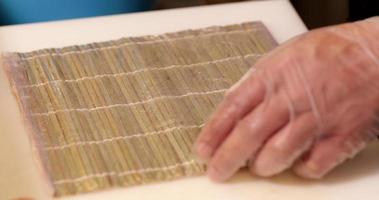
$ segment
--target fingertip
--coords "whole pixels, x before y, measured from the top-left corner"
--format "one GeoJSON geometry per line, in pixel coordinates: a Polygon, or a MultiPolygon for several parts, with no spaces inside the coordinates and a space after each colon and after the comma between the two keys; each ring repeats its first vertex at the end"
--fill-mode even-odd
{"type": "Polygon", "coordinates": [[[320,167],[320,166],[312,162],[298,162],[293,168],[294,173],[299,176],[304,178],[311,179],[322,179],[325,175],[328,172],[323,172],[320,167]]]}
{"type": "Polygon", "coordinates": [[[286,167],[282,165],[288,162],[284,162],[283,159],[284,155],[282,154],[283,150],[284,149],[277,148],[273,148],[277,146],[266,144],[257,154],[255,159],[250,162],[249,165],[250,171],[254,174],[261,177],[269,177],[278,174],[286,169],[286,167]]]}
{"type": "Polygon", "coordinates": [[[276,175],[278,173],[276,169],[275,171],[276,168],[273,168],[269,166],[268,165],[268,168],[266,164],[252,164],[249,168],[249,169],[251,173],[260,177],[270,177],[276,175]]]}
{"type": "Polygon", "coordinates": [[[193,152],[195,156],[195,160],[196,158],[199,162],[206,163],[210,160],[213,154],[214,150],[210,145],[205,142],[201,141],[197,143],[196,143],[193,148],[193,152]]]}
{"type": "Polygon", "coordinates": [[[231,158],[235,158],[236,155],[232,154],[225,153],[224,151],[220,151],[218,150],[214,156],[212,158],[208,164],[207,169],[207,174],[210,179],[214,182],[222,182],[226,181],[234,175],[244,164],[237,162],[231,158]],[[233,157],[230,156],[235,156],[233,157]]]}
{"type": "Polygon", "coordinates": [[[335,134],[331,135],[323,140],[319,140],[318,142],[314,144],[312,149],[306,157],[301,160],[299,160],[293,168],[293,171],[298,175],[305,178],[314,179],[320,179],[322,178],[341,164],[361,150],[363,147],[360,142],[355,141],[353,137],[346,138],[345,134],[335,134]],[[354,145],[350,142],[353,141],[354,145]]]}
{"type": "Polygon", "coordinates": [[[210,180],[216,183],[220,183],[226,181],[229,177],[219,169],[219,168],[212,165],[211,165],[208,167],[207,174],[210,180]]]}

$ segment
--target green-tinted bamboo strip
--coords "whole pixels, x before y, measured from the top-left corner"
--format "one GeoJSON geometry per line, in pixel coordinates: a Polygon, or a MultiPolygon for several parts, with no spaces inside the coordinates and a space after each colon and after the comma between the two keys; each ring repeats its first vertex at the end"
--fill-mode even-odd
{"type": "MultiPolygon", "coordinates": [[[[142,133],[142,131],[139,125],[138,124],[138,120],[135,116],[134,111],[130,108],[124,108],[128,110],[125,110],[130,112],[122,112],[122,114],[120,114],[122,120],[126,122],[131,122],[130,126],[134,128],[130,129],[132,133],[142,133]]],[[[125,98],[130,97],[128,98],[135,96],[135,99],[139,99],[136,95],[135,90],[134,88],[124,84],[126,82],[119,82],[122,93],[125,97],[125,98]],[[128,91],[124,89],[129,88],[128,91]]],[[[131,175],[134,180],[133,182],[138,183],[140,182],[141,178],[142,177],[138,174],[133,174],[131,175]]],[[[134,164],[136,162],[128,162],[131,168],[131,170],[136,169],[138,169],[138,165],[134,164]]],[[[133,151],[130,155],[132,155],[127,157],[131,158],[137,154],[133,151]]],[[[136,145],[134,141],[130,141],[132,142],[127,142],[131,145],[136,145]]],[[[129,152],[130,151],[125,152],[124,148],[123,150],[128,156],[129,152]]],[[[139,163],[141,162],[139,161],[135,161],[139,163]]],[[[125,127],[125,128],[129,128],[129,127],[125,127]]],[[[121,111],[124,110],[123,108],[121,111]]],[[[134,150],[133,147],[132,150],[134,150]]]]}
{"type": "MultiPolygon", "coordinates": [[[[204,102],[209,105],[201,107],[197,110],[200,112],[201,116],[200,120],[203,122],[209,117],[210,112],[206,110],[208,109],[216,107],[215,106],[212,102],[209,96],[202,96],[201,99],[204,102]]],[[[199,41],[198,52],[203,56],[210,60],[213,60],[219,57],[215,53],[209,52],[206,50],[206,46],[211,44],[204,43],[203,41],[199,41]]],[[[203,73],[198,73],[203,76],[196,78],[199,80],[198,82],[203,85],[200,85],[201,89],[202,88],[206,91],[212,91],[212,87],[211,89],[208,83],[207,85],[204,80],[206,80],[211,77],[212,77],[206,70],[202,70],[203,73]]],[[[194,69],[190,69],[192,74],[196,74],[196,72],[194,69]]],[[[193,81],[188,84],[193,85],[193,81]]],[[[197,81],[195,78],[194,81],[197,81]]],[[[188,73],[183,73],[186,74],[188,73]]]]}
{"type": "MultiPolygon", "coordinates": [[[[104,134],[113,137],[118,136],[114,134],[117,130],[112,122],[114,121],[114,120],[110,112],[112,110],[99,110],[99,112],[97,112],[103,123],[104,129],[104,134]]],[[[92,85],[96,91],[97,97],[101,100],[103,105],[109,104],[109,94],[107,93],[102,93],[99,91],[99,87],[102,87],[102,83],[99,81],[94,81],[93,80],[92,85]]],[[[117,153],[115,152],[117,147],[115,145],[111,145],[111,146],[106,145],[107,158],[114,161],[118,160],[117,157],[117,153]]],[[[120,168],[120,162],[108,162],[110,163],[114,163],[113,165],[109,165],[108,170],[117,172],[123,170],[121,169],[120,168]]],[[[115,182],[117,182],[117,179],[114,179],[114,177],[108,177],[110,181],[115,182]]],[[[91,69],[94,70],[94,68],[91,69]]]]}
{"type": "MultiPolygon", "coordinates": [[[[137,114],[138,112],[140,113],[144,113],[144,117],[143,118],[137,117],[137,119],[139,122],[138,124],[140,128],[141,132],[151,132],[155,130],[152,127],[151,121],[147,115],[143,105],[140,105],[135,107],[140,109],[136,110],[138,109],[132,109],[136,115],[137,116],[142,116],[137,114]],[[145,124],[145,126],[143,125],[141,124],[145,124]]],[[[131,85],[131,87],[138,97],[137,99],[142,99],[151,98],[151,95],[147,89],[145,83],[139,79],[134,79],[135,83],[131,85]],[[141,93],[140,90],[136,90],[133,86],[138,85],[142,88],[146,88],[145,89],[146,92],[141,93]]],[[[137,156],[139,157],[137,158],[142,160],[141,165],[136,169],[140,169],[143,168],[146,161],[143,155],[137,156]]],[[[134,63],[134,60],[132,60],[131,65],[131,69],[138,69],[140,66],[138,64],[134,63]]],[[[139,181],[142,182],[145,180],[148,180],[147,174],[138,174],[143,178],[139,181]]],[[[141,145],[144,145],[143,141],[139,141],[137,148],[141,145]]],[[[139,152],[142,153],[147,154],[143,151],[139,152]]]]}
{"type": "MultiPolygon", "coordinates": [[[[181,79],[185,80],[184,84],[186,85],[183,87],[187,89],[187,91],[191,91],[188,89],[190,88],[189,85],[190,83],[192,87],[192,83],[187,79],[183,75],[182,70],[177,70],[175,74],[176,76],[179,80],[181,79]]],[[[186,154],[189,156],[191,155],[191,148],[187,139],[185,135],[178,135],[182,137],[182,141],[183,141],[187,148],[186,154]]],[[[201,57],[202,56],[196,53],[195,53],[191,55],[197,55],[197,57],[201,57]]],[[[183,110],[179,110],[179,113],[183,112],[183,110]]],[[[202,110],[205,108],[203,107],[204,108],[199,108],[202,110]]],[[[196,69],[201,69],[200,67],[196,69]]],[[[198,121],[197,124],[200,124],[198,121]]],[[[198,72],[201,73],[201,71],[198,72]]],[[[199,59],[202,60],[204,59],[199,59]]],[[[187,159],[188,161],[188,158],[187,159]]]]}
{"type": "MultiPolygon", "coordinates": [[[[42,91],[45,92],[47,91],[47,94],[46,93],[42,93],[47,95],[42,95],[43,99],[41,99],[45,102],[50,102],[53,98],[54,100],[54,102],[58,102],[57,98],[53,96],[49,95],[49,92],[51,92],[51,90],[47,89],[42,91]]],[[[70,170],[67,172],[71,174],[73,173],[72,170],[74,168],[76,168],[75,164],[73,163],[71,159],[70,160],[69,162],[68,162],[70,170]]],[[[56,127],[60,127],[57,129],[60,129],[65,130],[62,128],[62,124],[60,123],[58,118],[56,118],[57,120],[55,121],[56,127]]],[[[41,68],[36,68],[36,71],[33,71],[37,74],[41,75],[43,74],[41,68]]],[[[63,140],[67,140],[68,138],[66,136],[62,136],[65,134],[61,134],[63,140]]],[[[70,158],[73,154],[68,155],[70,156],[65,156],[64,155],[65,159],[70,158]]],[[[60,104],[59,103],[55,103],[55,108],[57,104],[60,104]]],[[[37,77],[39,76],[37,75],[36,75],[37,77]]],[[[43,77],[45,77],[44,75],[43,77]]]]}
{"type": "MultiPolygon", "coordinates": [[[[159,131],[168,127],[169,126],[165,125],[166,121],[167,122],[171,120],[166,116],[162,115],[165,113],[169,113],[170,112],[166,109],[170,109],[167,107],[158,107],[157,108],[158,104],[154,102],[149,104],[148,104],[152,109],[153,112],[157,113],[156,116],[158,118],[155,124],[157,126],[155,130],[155,131],[159,131]],[[162,125],[159,123],[161,123],[165,123],[162,125]],[[159,109],[162,108],[164,109],[159,109]]],[[[147,82],[150,82],[152,90],[158,91],[157,86],[159,86],[159,82],[155,82],[153,81],[154,79],[151,73],[146,73],[146,77],[145,78],[147,82]]],[[[159,93],[155,95],[157,96],[161,95],[159,93]]],[[[160,163],[163,164],[167,164],[165,163],[160,163]]],[[[174,124],[177,125],[179,124],[174,124]]]]}
{"type": "MultiPolygon", "coordinates": [[[[172,116],[166,114],[172,113],[173,111],[173,107],[168,104],[164,103],[166,104],[161,104],[159,105],[163,105],[162,109],[158,112],[164,115],[165,121],[169,121],[169,123],[172,123],[172,116]]],[[[172,142],[172,145],[177,148],[177,141],[175,138],[176,134],[175,134],[170,137],[170,135],[168,135],[172,142]]],[[[158,78],[156,83],[158,83],[155,85],[160,86],[157,84],[164,83],[163,80],[165,79],[159,79],[159,75],[154,77],[158,78]]],[[[179,153],[178,155],[180,160],[184,160],[186,158],[183,158],[183,153],[177,152],[179,153]]],[[[176,176],[175,172],[174,174],[172,174],[168,172],[167,174],[168,178],[172,177],[173,175],[174,177],[176,176]]],[[[174,88],[171,90],[167,90],[170,91],[174,91],[178,90],[178,88],[174,88]]],[[[180,126],[180,119],[178,123],[179,124],[175,124],[180,126]]],[[[159,137],[164,140],[165,138],[163,137],[159,137]]],[[[154,79],[151,76],[150,80],[154,79]]],[[[166,77],[169,77],[167,74],[166,77]]],[[[182,173],[184,172],[179,172],[182,173]]],[[[168,80],[167,78],[166,80],[168,80]]]]}
{"type": "MultiPolygon", "coordinates": [[[[117,145],[116,145],[118,149],[119,158],[123,158],[119,160],[122,165],[121,171],[131,170],[131,165],[124,161],[128,160],[126,159],[128,158],[123,156],[126,155],[124,151],[123,153],[124,146],[122,143],[124,142],[122,141],[116,141],[117,145]]],[[[112,63],[110,64],[111,68],[111,73],[115,73],[114,70],[118,70],[113,68],[112,66],[116,66],[116,60],[111,56],[109,56],[109,61],[112,63]]],[[[128,131],[128,126],[123,126],[123,125],[120,120],[120,127],[117,131],[121,132],[126,131],[128,131]]],[[[135,182],[132,176],[127,176],[121,180],[124,180],[122,181],[130,182],[134,183],[135,182]]],[[[113,113],[118,117],[116,118],[122,119],[122,114],[117,111],[117,109],[110,109],[114,111],[113,113]]],[[[118,88],[120,87],[116,84],[112,84],[112,88],[118,88]]],[[[107,53],[111,54],[111,52],[107,51],[107,53]]],[[[120,182],[120,185],[122,185],[122,182],[120,182]]],[[[126,124],[127,120],[125,120],[125,122],[126,124]]],[[[125,134],[121,134],[124,136],[125,136],[125,134]]]]}
{"type": "MultiPolygon", "coordinates": [[[[77,135],[75,135],[76,129],[76,128],[72,126],[74,125],[72,121],[68,115],[70,114],[68,113],[62,113],[61,115],[57,115],[60,124],[63,130],[63,135],[64,133],[67,142],[70,142],[78,140],[77,135]],[[70,134],[73,133],[75,134],[70,134]]],[[[87,173],[84,171],[84,167],[79,153],[76,149],[72,149],[71,148],[70,153],[73,157],[78,159],[71,160],[68,162],[72,162],[73,168],[77,168],[70,173],[75,174],[72,176],[79,176],[87,173]]],[[[57,100],[59,103],[59,108],[64,107],[66,103],[62,97],[64,95],[60,92],[60,88],[54,88],[54,86],[51,86],[48,91],[52,93],[51,96],[56,96],[57,100]]],[[[44,68],[44,72],[45,71],[49,69],[44,68]]]]}
{"type": "MultiPolygon", "coordinates": [[[[107,162],[104,162],[104,150],[100,149],[102,148],[97,147],[97,151],[98,153],[96,158],[93,159],[97,161],[97,163],[102,163],[98,166],[102,166],[98,169],[101,173],[101,171],[105,171],[109,169],[109,167],[107,167],[107,162]]],[[[94,137],[98,139],[101,138],[101,137],[97,131],[100,128],[93,128],[92,129],[93,125],[98,126],[98,123],[96,123],[96,118],[88,117],[89,116],[88,114],[86,118],[91,121],[89,124],[89,128],[91,128],[87,131],[91,131],[89,132],[93,133],[94,137]]],[[[82,86],[79,86],[79,90],[82,90],[77,93],[78,94],[82,94],[82,93],[86,95],[89,96],[89,93],[87,92],[87,88],[82,86]]],[[[110,184],[106,183],[108,182],[103,180],[104,181],[99,181],[101,185],[105,186],[105,187],[110,184]]],[[[73,74],[77,73],[77,70],[74,70],[73,74]]],[[[86,99],[85,97],[82,99],[86,99]]],[[[87,98],[88,99],[90,97],[87,97],[87,98]]],[[[97,180],[96,178],[95,180],[97,180]]]]}

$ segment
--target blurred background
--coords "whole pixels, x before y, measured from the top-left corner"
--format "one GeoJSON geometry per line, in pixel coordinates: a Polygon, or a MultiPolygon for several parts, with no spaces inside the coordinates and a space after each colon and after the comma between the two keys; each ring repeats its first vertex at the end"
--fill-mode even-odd
{"type": "MultiPolygon", "coordinates": [[[[94,16],[98,16],[150,10],[195,6],[243,1],[243,0],[149,0],[0,0],[0,25],[18,24],[66,19],[94,16]]],[[[379,15],[379,0],[290,0],[307,26],[311,29],[324,26],[362,19],[372,16],[379,15]]]]}
{"type": "MultiPolygon", "coordinates": [[[[379,0],[290,0],[303,20],[310,29],[351,21],[354,21],[367,18],[368,17],[375,16],[379,15],[379,0]]],[[[197,5],[212,4],[234,2],[241,1],[243,0],[183,0],[179,1],[165,0],[161,0],[158,4],[158,8],[163,8],[180,7],[197,5]]]]}

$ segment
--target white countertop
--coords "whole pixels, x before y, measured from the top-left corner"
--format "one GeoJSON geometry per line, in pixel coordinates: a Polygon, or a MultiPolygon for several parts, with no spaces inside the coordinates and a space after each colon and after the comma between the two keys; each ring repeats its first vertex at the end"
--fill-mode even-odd
{"type": "Polygon", "coordinates": [[[216,25],[223,25],[243,22],[248,21],[260,20],[265,23],[279,42],[284,41],[293,36],[306,31],[305,27],[301,20],[290,4],[285,0],[261,1],[223,5],[208,6],[169,10],[120,15],[116,15],[108,17],[99,17],[77,20],[70,20],[58,22],[32,24],[0,27],[0,51],[27,51],[49,47],[59,47],[76,44],[81,44],[99,41],[115,39],[127,36],[134,36],[150,34],[157,34],[182,30],[192,28],[198,28],[216,25]]]}
{"type": "MultiPolygon", "coordinates": [[[[57,47],[115,39],[122,37],[171,32],[185,29],[237,23],[248,21],[260,20],[264,22],[278,42],[282,42],[296,35],[305,32],[306,28],[288,1],[284,0],[269,0],[262,1],[180,9],[121,15],[46,23],[0,27],[0,51],[28,51],[42,48],[57,47]]],[[[250,176],[246,173],[241,173],[230,182],[225,184],[213,184],[205,177],[187,178],[175,181],[119,189],[67,198],[72,200],[93,199],[160,199],[164,200],[177,199],[215,199],[219,200],[230,199],[262,199],[266,200],[277,199],[285,200],[302,199],[342,199],[346,200],[359,199],[374,199],[378,193],[377,185],[379,180],[379,156],[375,156],[379,149],[379,145],[374,145],[352,162],[345,165],[326,179],[318,182],[302,180],[287,174],[271,179],[260,179],[250,176]]],[[[1,129],[0,142],[0,199],[5,199],[30,196],[39,199],[49,199],[48,191],[41,180],[37,169],[31,157],[31,147],[23,126],[16,102],[11,93],[6,79],[2,70],[0,70],[0,125],[1,129]]]]}

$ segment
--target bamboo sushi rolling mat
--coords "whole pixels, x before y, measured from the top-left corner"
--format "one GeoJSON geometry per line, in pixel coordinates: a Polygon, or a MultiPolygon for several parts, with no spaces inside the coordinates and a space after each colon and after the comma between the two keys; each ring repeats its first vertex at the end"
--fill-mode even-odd
{"type": "Polygon", "coordinates": [[[29,132],[36,148],[42,166],[57,196],[70,195],[116,187],[122,187],[202,174],[206,168],[192,158],[191,149],[193,142],[209,116],[223,97],[224,92],[229,88],[264,54],[271,50],[277,45],[269,32],[261,22],[250,22],[242,24],[185,31],[155,36],[133,37],[112,41],[55,49],[47,49],[24,53],[7,53],[2,56],[1,62],[7,73],[12,87],[17,98],[29,132]]]}

